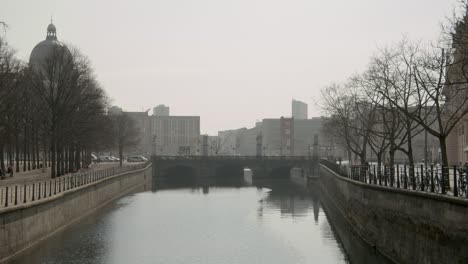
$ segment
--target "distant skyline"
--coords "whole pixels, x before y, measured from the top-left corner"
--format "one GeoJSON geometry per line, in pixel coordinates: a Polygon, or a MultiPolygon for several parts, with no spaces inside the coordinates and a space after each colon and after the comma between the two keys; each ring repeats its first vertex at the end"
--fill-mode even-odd
{"type": "Polygon", "coordinates": [[[201,115],[201,133],[215,134],[217,131],[254,126],[256,120],[291,115],[291,100],[295,99],[309,104],[309,117],[319,116],[320,112],[315,105],[320,96],[320,89],[334,82],[342,82],[353,74],[364,70],[370,58],[379,48],[398,42],[404,36],[427,43],[436,40],[440,31],[440,24],[450,16],[458,0],[341,0],[329,1],[307,0],[247,0],[225,1],[214,0],[128,1],[118,0],[44,1],[2,0],[0,19],[9,25],[6,35],[8,41],[15,48],[20,59],[27,61],[32,48],[46,37],[46,29],[52,15],[59,40],[78,48],[90,58],[100,82],[112,100],[112,105],[117,105],[128,111],[144,111],[160,104],[170,106],[172,115],[201,115]]]}

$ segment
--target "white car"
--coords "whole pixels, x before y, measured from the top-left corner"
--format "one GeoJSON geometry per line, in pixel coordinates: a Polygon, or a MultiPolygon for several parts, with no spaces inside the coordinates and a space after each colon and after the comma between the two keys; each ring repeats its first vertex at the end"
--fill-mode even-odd
{"type": "Polygon", "coordinates": [[[127,162],[144,162],[148,161],[148,159],[142,156],[131,156],[127,158],[127,162]]]}
{"type": "Polygon", "coordinates": [[[111,157],[107,156],[99,156],[97,160],[99,162],[114,162],[114,161],[111,157]]]}
{"type": "Polygon", "coordinates": [[[115,162],[119,162],[121,160],[119,158],[112,156],[109,157],[115,162]]]}

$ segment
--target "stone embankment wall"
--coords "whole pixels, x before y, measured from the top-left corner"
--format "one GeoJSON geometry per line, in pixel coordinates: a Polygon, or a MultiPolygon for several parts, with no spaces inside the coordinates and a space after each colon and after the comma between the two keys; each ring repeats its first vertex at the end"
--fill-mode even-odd
{"type": "Polygon", "coordinates": [[[152,166],[150,163],[147,167],[129,172],[121,173],[81,187],[63,192],[62,194],[38,201],[18,206],[2,209],[0,211],[0,263],[4,262],[12,257],[44,239],[50,236],[114,199],[120,196],[142,187],[146,184],[151,184],[152,174],[152,166]]]}
{"type": "Polygon", "coordinates": [[[468,199],[452,197],[422,192],[391,188],[361,183],[339,176],[322,164],[320,184],[322,196],[326,197],[343,216],[356,233],[364,240],[382,254],[397,263],[468,263],[468,199]]]}

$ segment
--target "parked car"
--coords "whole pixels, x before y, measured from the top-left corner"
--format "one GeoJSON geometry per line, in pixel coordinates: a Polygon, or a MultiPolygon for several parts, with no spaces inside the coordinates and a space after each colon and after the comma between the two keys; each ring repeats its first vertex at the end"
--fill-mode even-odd
{"type": "Polygon", "coordinates": [[[121,160],[119,158],[112,156],[109,157],[115,162],[119,162],[121,160]]]}
{"type": "Polygon", "coordinates": [[[146,162],[148,159],[142,156],[131,156],[127,158],[127,162],[146,162]]]}
{"type": "Polygon", "coordinates": [[[99,162],[114,162],[114,161],[111,157],[107,156],[99,156],[97,160],[99,162]]]}

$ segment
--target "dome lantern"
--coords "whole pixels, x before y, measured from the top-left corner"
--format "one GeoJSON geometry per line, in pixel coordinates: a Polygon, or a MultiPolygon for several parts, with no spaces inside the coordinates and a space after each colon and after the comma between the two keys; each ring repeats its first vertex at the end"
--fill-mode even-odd
{"type": "Polygon", "coordinates": [[[57,40],[56,32],[56,28],[54,24],[52,23],[52,19],[51,22],[48,26],[47,29],[47,34],[46,39],[49,40],[57,40]]]}

